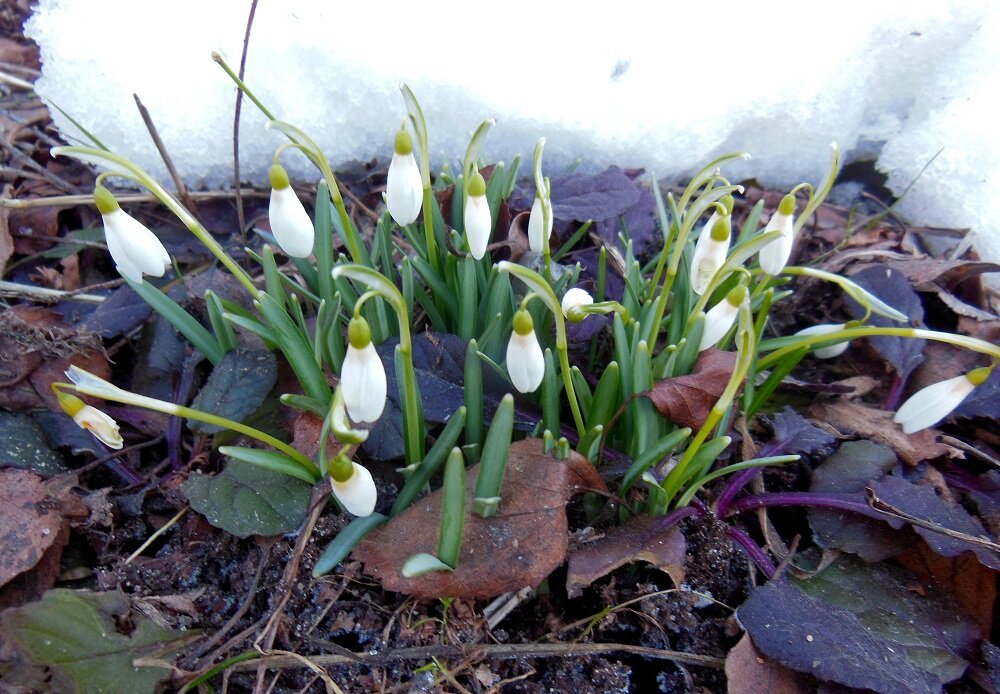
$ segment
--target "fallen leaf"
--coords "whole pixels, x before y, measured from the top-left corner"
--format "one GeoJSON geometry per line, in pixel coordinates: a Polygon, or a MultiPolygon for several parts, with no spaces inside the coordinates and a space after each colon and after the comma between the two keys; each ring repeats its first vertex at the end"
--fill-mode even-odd
{"type": "Polygon", "coordinates": [[[52,448],[42,428],[32,415],[0,411],[0,465],[15,468],[26,468],[40,474],[54,475],[67,471],[62,456],[52,448]]]}
{"type": "Polygon", "coordinates": [[[640,561],[647,562],[669,575],[675,586],[679,586],[684,580],[684,567],[686,556],[686,543],[683,535],[676,524],[661,528],[660,519],[642,515],[632,517],[625,524],[613,527],[603,538],[582,545],[569,554],[568,571],[566,582],[568,595],[572,598],[579,596],[583,588],[625,564],[640,561]]]}
{"type": "Polygon", "coordinates": [[[802,675],[772,660],[764,658],[756,648],[748,634],[744,634],[739,643],[730,650],[725,661],[725,672],[727,680],[727,694],[807,694],[814,690],[802,675]]]}
{"type": "Polygon", "coordinates": [[[834,442],[836,438],[829,433],[815,426],[790,407],[786,406],[783,411],[776,414],[773,419],[774,437],[767,445],[767,455],[781,455],[795,453],[811,453],[834,442]]]}
{"type": "Polygon", "coordinates": [[[734,370],[736,362],[736,354],[732,352],[724,352],[712,348],[702,352],[697,361],[691,374],[684,376],[659,380],[654,383],[651,391],[643,393],[653,404],[662,416],[670,420],[679,427],[689,427],[696,431],[704,424],[711,410],[725,389],[734,370]]]}
{"type": "Polygon", "coordinates": [[[436,553],[442,494],[440,490],[414,503],[408,510],[371,532],[354,552],[354,558],[364,563],[367,572],[381,582],[385,589],[421,597],[487,598],[538,584],[565,560],[568,544],[568,523],[565,511],[566,501],[576,494],[587,491],[607,492],[607,488],[600,476],[586,459],[575,453],[564,462],[543,453],[541,439],[528,439],[512,444],[504,478],[502,503],[498,515],[485,519],[470,514],[469,510],[479,468],[475,466],[468,470],[464,540],[457,568],[451,572],[436,572],[405,579],[400,572],[403,564],[413,553],[436,553]]]}
{"type": "Polygon", "coordinates": [[[5,584],[18,574],[31,569],[55,541],[62,523],[59,500],[50,497],[48,485],[38,476],[26,470],[11,468],[0,470],[0,585],[5,584]]]}
{"type": "Polygon", "coordinates": [[[56,206],[17,208],[12,210],[8,222],[9,229],[14,245],[15,252],[24,255],[32,255],[46,250],[51,247],[56,240],[59,230],[58,215],[64,208],[56,206]]]}
{"type": "Polygon", "coordinates": [[[113,338],[128,332],[138,327],[150,317],[152,310],[146,302],[128,285],[122,285],[108,296],[98,307],[83,320],[81,327],[107,338],[113,338]]]}
{"type": "MultiPolygon", "coordinates": [[[[10,231],[10,217],[13,209],[6,207],[0,207],[0,277],[5,272],[7,262],[13,254],[14,250],[13,240],[10,231]]],[[[3,189],[0,198],[7,199],[11,197],[10,193],[12,186],[8,184],[3,189]]]]}
{"type": "Polygon", "coordinates": [[[155,667],[134,665],[136,658],[172,650],[169,646],[190,634],[162,629],[145,617],[132,611],[125,594],[55,589],[45,594],[42,600],[18,608],[6,610],[0,617],[0,624],[6,658],[4,683],[44,691],[75,692],[154,692],[158,683],[170,676],[169,666],[155,667]]]}
{"type": "Polygon", "coordinates": [[[846,431],[872,440],[892,448],[901,459],[911,465],[915,465],[919,462],[944,456],[953,457],[962,457],[962,453],[957,449],[937,441],[940,432],[934,429],[927,429],[911,434],[905,434],[893,420],[894,413],[869,407],[845,400],[838,400],[831,402],[816,402],[809,409],[810,416],[827,423],[839,430],[846,431]]]}
{"type": "Polygon", "coordinates": [[[965,613],[973,617],[979,625],[981,638],[987,639],[991,633],[994,609],[997,595],[996,571],[986,567],[969,554],[964,554],[954,557],[944,557],[934,551],[924,542],[918,542],[896,557],[897,561],[924,581],[953,595],[965,613]]]}

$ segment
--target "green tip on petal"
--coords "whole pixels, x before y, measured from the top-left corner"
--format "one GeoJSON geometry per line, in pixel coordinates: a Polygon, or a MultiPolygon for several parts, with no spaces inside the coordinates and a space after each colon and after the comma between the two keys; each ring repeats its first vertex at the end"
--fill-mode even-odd
{"type": "Polygon", "coordinates": [[[973,386],[977,387],[983,384],[990,376],[995,365],[981,367],[973,370],[966,374],[966,377],[973,386]]]}
{"type": "Polygon", "coordinates": [[[62,392],[57,390],[56,394],[58,402],[61,407],[69,416],[73,417],[87,405],[81,398],[74,395],[62,392]]]}
{"type": "Polygon", "coordinates": [[[780,202],[778,208],[778,212],[783,215],[789,216],[794,214],[796,206],[796,200],[793,194],[789,193],[784,196],[780,202]]]}
{"type": "Polygon", "coordinates": [[[407,155],[412,153],[413,149],[413,143],[412,138],[408,131],[404,128],[402,128],[395,134],[394,145],[394,152],[401,155],[407,155]]]}
{"type": "Polygon", "coordinates": [[[279,190],[287,188],[291,185],[289,179],[287,172],[284,167],[279,164],[275,164],[270,167],[269,174],[270,183],[272,188],[279,190]]]}
{"type": "Polygon", "coordinates": [[[348,338],[351,345],[357,349],[365,349],[371,342],[371,333],[368,321],[363,316],[355,316],[349,321],[348,332],[348,338]]]}
{"type": "Polygon", "coordinates": [[[741,285],[734,288],[727,295],[726,299],[731,305],[736,306],[741,305],[743,301],[747,299],[749,293],[747,288],[741,285]]]}
{"type": "Polygon", "coordinates": [[[486,184],[483,176],[477,171],[470,178],[468,185],[468,195],[477,197],[485,195],[486,191],[486,184]]]}
{"type": "Polygon", "coordinates": [[[729,242],[731,234],[731,218],[729,214],[718,216],[712,228],[710,234],[713,241],[720,242],[729,242]]]}
{"type": "Polygon", "coordinates": [[[329,473],[332,479],[341,483],[348,481],[354,473],[353,464],[349,458],[341,453],[336,456],[328,465],[329,473]]]}
{"type": "Polygon", "coordinates": [[[513,321],[513,329],[515,333],[522,336],[530,334],[533,330],[533,321],[529,312],[524,309],[520,309],[514,314],[513,321]]]}
{"type": "Polygon", "coordinates": [[[721,198],[719,202],[726,208],[727,212],[731,215],[734,208],[735,201],[732,195],[727,194],[721,198]]]}
{"type": "Polygon", "coordinates": [[[94,200],[97,207],[102,215],[107,215],[119,209],[119,205],[114,195],[102,186],[96,186],[94,192],[94,200]]]}

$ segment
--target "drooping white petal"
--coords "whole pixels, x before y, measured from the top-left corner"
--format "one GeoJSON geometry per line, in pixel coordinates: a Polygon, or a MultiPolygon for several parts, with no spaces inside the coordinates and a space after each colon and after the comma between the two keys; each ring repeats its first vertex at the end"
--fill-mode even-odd
{"type": "Polygon", "coordinates": [[[464,216],[464,224],[471,255],[478,261],[484,257],[489,240],[492,222],[490,209],[485,195],[476,196],[470,195],[467,200],[464,216]]]}
{"type": "Polygon", "coordinates": [[[143,274],[161,277],[170,263],[169,255],[161,242],[150,230],[131,216],[119,208],[107,214],[102,215],[107,245],[118,270],[123,276],[141,283],[143,274]]]}
{"type": "Polygon", "coordinates": [[[314,242],[314,226],[307,212],[290,185],[283,188],[272,188],[269,206],[269,218],[272,231],[278,244],[284,253],[291,257],[306,258],[312,253],[314,242]]]}
{"type": "Polygon", "coordinates": [[[377,490],[372,476],[369,470],[355,462],[352,462],[353,471],[351,477],[342,483],[331,478],[331,484],[334,495],[343,505],[348,512],[356,516],[363,517],[371,515],[374,511],[377,499],[377,490]]]}
{"type": "Polygon", "coordinates": [[[341,372],[341,386],[347,411],[353,421],[360,422],[376,422],[385,408],[387,393],[387,384],[385,370],[373,344],[369,342],[367,346],[359,350],[349,343],[341,372]]]}
{"type": "MultiPolygon", "coordinates": [[[[829,359],[839,356],[845,352],[851,341],[847,340],[842,342],[813,349],[812,355],[820,359],[829,359]]],[[[810,335],[823,335],[836,333],[845,329],[845,324],[820,324],[806,328],[795,333],[797,335],[805,336],[810,335]]]]}
{"type": "Polygon", "coordinates": [[[771,275],[777,275],[783,270],[790,257],[795,239],[792,215],[786,215],[777,210],[772,216],[763,232],[780,231],[782,235],[760,250],[758,255],[761,268],[765,272],[771,275]]]}
{"type": "Polygon", "coordinates": [[[903,432],[910,434],[932,426],[947,416],[976,388],[965,374],[927,386],[910,397],[898,410],[893,421],[902,425],[903,432]]]}
{"type": "Polygon", "coordinates": [[[420,172],[412,152],[404,155],[394,152],[388,171],[386,190],[386,204],[393,219],[398,225],[403,226],[413,223],[419,214],[422,202],[423,188],[420,172]]]}
{"type": "Polygon", "coordinates": [[[699,352],[715,346],[725,335],[735,322],[739,309],[739,305],[734,305],[727,299],[723,299],[707,312],[701,341],[699,347],[699,352]]]}
{"type": "Polygon", "coordinates": [[[570,309],[580,306],[590,305],[594,303],[593,297],[584,289],[577,287],[573,287],[566,291],[561,301],[561,306],[564,316],[569,320],[569,313],[570,309]]]}
{"type": "Polygon", "coordinates": [[[712,238],[711,232],[718,218],[718,213],[713,213],[703,228],[696,244],[691,266],[690,282],[693,290],[699,296],[705,292],[718,269],[724,264],[729,248],[729,239],[718,241],[712,238]]]}
{"type": "Polygon", "coordinates": [[[541,254],[551,235],[553,225],[553,221],[550,215],[543,239],[544,216],[542,206],[541,198],[536,195],[529,217],[528,228],[528,237],[530,250],[536,253],[541,254]]]}
{"type": "Polygon", "coordinates": [[[111,448],[118,450],[123,447],[123,440],[119,432],[119,426],[114,419],[102,411],[90,405],[86,405],[77,412],[73,417],[74,422],[82,428],[89,431],[99,440],[111,448]]]}
{"type": "Polygon", "coordinates": [[[506,356],[507,369],[514,387],[521,393],[533,392],[540,386],[544,376],[544,355],[533,330],[524,336],[513,331],[507,347],[506,356]]]}

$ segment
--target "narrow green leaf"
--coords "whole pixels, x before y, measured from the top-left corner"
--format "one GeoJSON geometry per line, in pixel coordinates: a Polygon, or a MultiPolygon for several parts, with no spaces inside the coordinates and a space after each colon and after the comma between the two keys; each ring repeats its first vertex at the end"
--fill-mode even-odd
{"type": "Polygon", "coordinates": [[[312,347],[306,337],[293,322],[288,315],[273,298],[266,294],[260,294],[259,305],[270,327],[274,331],[277,343],[297,376],[307,395],[319,400],[329,400],[331,391],[322,370],[315,359],[312,347]]]}
{"type": "Polygon", "coordinates": [[[445,467],[438,549],[438,559],[453,568],[457,567],[463,539],[465,514],[466,476],[465,462],[461,450],[455,446],[450,452],[445,467]]]}
{"type": "Polygon", "coordinates": [[[148,282],[137,283],[126,277],[125,282],[155,311],[166,319],[197,349],[203,354],[214,364],[219,363],[223,357],[224,351],[212,334],[175,302],[148,282]]]}
{"type": "Polygon", "coordinates": [[[317,578],[329,573],[348,556],[353,550],[372,530],[386,522],[389,518],[377,512],[368,516],[355,518],[344,528],[337,535],[329,544],[315,564],[312,575],[317,578]]]}
{"type": "Polygon", "coordinates": [[[484,444],[474,495],[473,511],[484,518],[495,514],[495,506],[491,509],[489,504],[482,506],[485,501],[499,497],[509,452],[514,419],[514,397],[508,393],[502,399],[496,411],[484,444]],[[476,502],[481,502],[478,508],[476,502]]]}
{"type": "Polygon", "coordinates": [[[467,420],[466,408],[464,406],[455,411],[422,462],[418,465],[396,498],[389,515],[393,518],[407,508],[422,490],[436,471],[445,460],[450,450],[454,446],[462,432],[467,420]]]}

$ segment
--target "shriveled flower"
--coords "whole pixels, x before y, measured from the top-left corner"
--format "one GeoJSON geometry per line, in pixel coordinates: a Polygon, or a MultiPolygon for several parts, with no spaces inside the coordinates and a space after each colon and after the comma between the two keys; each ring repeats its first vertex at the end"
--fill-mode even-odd
{"type": "Polygon", "coordinates": [[[992,367],[983,367],[962,375],[930,385],[913,394],[897,411],[893,421],[902,426],[903,432],[910,434],[932,426],[943,419],[962,403],[967,396],[979,385],[986,381],[990,374],[992,367]]]}
{"type": "Polygon", "coordinates": [[[340,383],[347,411],[353,421],[360,422],[376,422],[385,408],[387,394],[387,383],[385,369],[371,340],[370,328],[367,321],[361,316],[354,316],[349,324],[347,352],[342,366],[340,383]]]}
{"type": "MultiPolygon", "coordinates": [[[[850,344],[849,339],[842,342],[812,349],[812,355],[820,359],[829,359],[839,356],[844,353],[850,344]]],[[[823,335],[833,334],[842,331],[846,328],[846,324],[819,324],[800,330],[794,334],[798,336],[823,335]]]]}
{"type": "Polygon", "coordinates": [[[490,236],[492,223],[491,213],[486,196],[486,185],[483,176],[477,171],[470,178],[468,185],[468,196],[464,213],[464,221],[465,231],[471,255],[478,261],[484,257],[490,236]]]}
{"type": "Polygon", "coordinates": [[[735,321],[742,303],[748,300],[749,293],[745,286],[737,286],[731,290],[725,298],[708,311],[705,315],[704,329],[699,347],[699,352],[714,346],[725,336],[735,321]]]}
{"type": "Polygon", "coordinates": [[[332,465],[331,484],[332,492],[348,512],[356,516],[363,517],[371,515],[374,511],[377,500],[377,490],[372,476],[369,470],[355,462],[339,458],[332,465]],[[341,468],[345,468],[349,462],[348,473],[341,482],[336,479],[341,468]]]}
{"type": "Polygon", "coordinates": [[[528,238],[530,251],[539,254],[543,253],[543,249],[548,243],[552,232],[553,224],[552,214],[550,214],[547,225],[544,224],[544,216],[542,202],[541,198],[536,195],[530,212],[528,226],[528,238]],[[545,231],[543,236],[543,227],[545,231]]]}
{"type": "Polygon", "coordinates": [[[395,136],[393,157],[388,170],[386,189],[386,204],[392,218],[398,225],[403,226],[413,223],[420,212],[423,194],[423,186],[420,172],[413,154],[413,142],[409,132],[402,127],[395,136]]]}
{"type": "Polygon", "coordinates": [[[794,224],[794,215],[796,204],[794,195],[790,193],[782,198],[777,211],[773,214],[763,232],[781,231],[781,235],[759,251],[760,268],[770,275],[777,275],[783,270],[789,259],[792,251],[795,239],[794,224]]]}
{"type": "Polygon", "coordinates": [[[533,327],[533,320],[527,310],[521,309],[515,313],[513,320],[513,330],[506,350],[506,361],[507,369],[514,387],[521,393],[534,392],[540,386],[544,376],[544,357],[533,327]]]}
{"type": "Polygon", "coordinates": [[[170,258],[165,248],[152,231],[122,210],[114,196],[102,186],[96,186],[94,193],[95,203],[102,215],[107,246],[120,274],[138,283],[142,283],[144,274],[161,277],[170,263],[170,258]]]}
{"type": "Polygon", "coordinates": [[[291,257],[306,258],[312,253],[314,244],[314,225],[303,205],[290,185],[286,170],[279,164],[275,164],[270,168],[269,177],[272,188],[269,206],[269,218],[272,231],[278,244],[284,253],[291,257]]]}
{"type": "Polygon", "coordinates": [[[729,214],[721,215],[717,210],[710,218],[703,229],[696,244],[691,266],[690,280],[693,291],[699,295],[704,294],[715,275],[725,262],[729,250],[731,234],[731,218],[729,214]]]}
{"type": "Polygon", "coordinates": [[[117,422],[111,417],[102,411],[85,403],[80,397],[56,390],[57,398],[61,407],[69,414],[77,425],[84,429],[89,431],[99,440],[110,448],[117,450],[123,448],[123,440],[120,434],[117,422]]]}
{"type": "Polygon", "coordinates": [[[566,291],[562,299],[561,304],[562,310],[565,317],[573,322],[580,322],[587,316],[583,313],[574,311],[571,317],[571,311],[575,308],[593,304],[595,299],[584,289],[577,287],[573,287],[566,291]]]}

